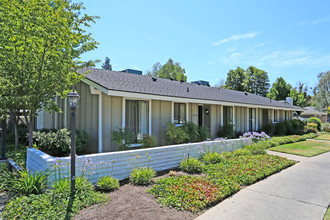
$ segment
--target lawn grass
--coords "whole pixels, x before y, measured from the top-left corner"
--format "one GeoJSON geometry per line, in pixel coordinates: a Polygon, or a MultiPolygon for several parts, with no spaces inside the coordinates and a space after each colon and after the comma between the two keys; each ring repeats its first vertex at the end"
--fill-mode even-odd
{"type": "Polygon", "coordinates": [[[314,139],[321,140],[326,140],[330,141],[330,133],[326,133],[328,134],[323,134],[320,136],[314,139]]]}
{"type": "Polygon", "coordinates": [[[324,220],[330,220],[330,205],[323,219],[324,220]]]}
{"type": "Polygon", "coordinates": [[[328,151],[330,151],[330,141],[329,143],[321,141],[309,140],[307,141],[299,142],[295,143],[287,144],[269,148],[269,150],[275,151],[292,154],[309,157],[324,153],[328,151]]]}

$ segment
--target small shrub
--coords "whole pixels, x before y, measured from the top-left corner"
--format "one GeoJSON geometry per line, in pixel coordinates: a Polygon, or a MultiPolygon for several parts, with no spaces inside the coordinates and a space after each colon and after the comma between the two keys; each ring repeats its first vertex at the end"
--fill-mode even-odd
{"type": "Polygon", "coordinates": [[[211,164],[215,164],[220,162],[224,159],[222,155],[218,153],[214,152],[211,152],[204,154],[202,158],[205,164],[206,165],[211,164]]]}
{"type": "Polygon", "coordinates": [[[200,161],[198,159],[192,158],[187,158],[183,160],[182,160],[180,164],[180,169],[185,172],[192,174],[197,174],[202,172],[204,164],[200,161]]]}
{"type": "Polygon", "coordinates": [[[293,134],[295,134],[299,135],[304,133],[304,122],[300,120],[296,119],[292,119],[294,120],[291,120],[293,132],[293,134]]]}
{"type": "Polygon", "coordinates": [[[330,132],[330,123],[323,123],[321,127],[322,131],[329,132],[330,132]]]}
{"type": "Polygon", "coordinates": [[[142,168],[137,169],[135,168],[133,169],[129,177],[131,183],[132,183],[135,185],[148,185],[152,183],[152,179],[156,176],[156,172],[151,168],[144,167],[142,168]]]}
{"type": "Polygon", "coordinates": [[[243,148],[239,149],[238,149],[232,152],[233,155],[236,156],[246,156],[251,155],[251,151],[247,149],[243,148]]]}
{"type": "Polygon", "coordinates": [[[198,142],[199,141],[204,141],[210,138],[210,133],[208,128],[201,126],[197,128],[199,136],[198,142]]]}
{"type": "Polygon", "coordinates": [[[95,188],[99,191],[105,192],[109,192],[114,191],[114,190],[119,188],[119,180],[110,176],[102,176],[104,177],[100,177],[96,184],[95,188]]]}
{"type": "Polygon", "coordinates": [[[86,151],[88,144],[89,136],[86,132],[81,130],[77,130],[76,133],[76,151],[78,155],[82,155],[86,153],[86,151]]]}
{"type": "Polygon", "coordinates": [[[315,123],[307,123],[305,126],[305,133],[309,133],[313,132],[316,133],[317,131],[317,126],[319,126],[315,123]]]}
{"type": "Polygon", "coordinates": [[[169,176],[178,176],[178,173],[175,171],[169,171],[169,176]]]}
{"type": "Polygon", "coordinates": [[[143,134],[142,139],[140,142],[141,142],[143,148],[148,148],[153,147],[157,145],[156,137],[152,136],[153,135],[143,134]]]}
{"type": "Polygon", "coordinates": [[[274,125],[272,121],[269,121],[263,125],[262,130],[263,131],[267,134],[270,135],[273,133],[274,129],[274,125]]]}
{"type": "Polygon", "coordinates": [[[294,134],[293,126],[292,121],[293,120],[286,120],[288,121],[284,121],[284,124],[286,128],[286,135],[290,135],[294,134]]]}
{"type": "Polygon", "coordinates": [[[234,126],[231,124],[227,124],[229,123],[225,124],[224,125],[219,127],[218,132],[218,137],[230,138],[234,138],[235,137],[234,126]]]}
{"type": "Polygon", "coordinates": [[[134,143],[135,141],[135,136],[133,132],[129,131],[129,129],[127,128],[121,128],[117,131],[112,131],[112,142],[115,143],[119,151],[120,150],[127,150],[129,145],[134,143]]]}
{"type": "Polygon", "coordinates": [[[317,130],[319,130],[320,132],[321,128],[321,123],[322,123],[320,119],[316,117],[312,117],[308,119],[307,122],[308,123],[313,123],[317,124],[317,130]]]}
{"type": "Polygon", "coordinates": [[[183,125],[183,129],[188,136],[189,136],[188,140],[190,141],[188,142],[195,142],[200,141],[200,137],[198,129],[198,126],[192,122],[186,122],[184,126],[183,125]]]}
{"type": "Polygon", "coordinates": [[[274,130],[274,135],[278,136],[282,136],[286,135],[287,131],[286,127],[284,122],[279,122],[275,125],[274,130]]]}
{"type": "Polygon", "coordinates": [[[6,186],[8,191],[13,192],[19,195],[23,195],[28,196],[32,194],[40,194],[46,189],[47,185],[47,178],[50,174],[46,171],[33,173],[33,174],[24,169],[20,171],[18,171],[18,175],[13,176],[13,175],[8,174],[11,179],[7,180],[7,186],[6,186]]]}
{"type": "Polygon", "coordinates": [[[187,143],[189,140],[189,136],[185,130],[179,126],[177,126],[169,122],[168,121],[165,131],[165,137],[166,143],[171,144],[178,144],[187,143]]]}

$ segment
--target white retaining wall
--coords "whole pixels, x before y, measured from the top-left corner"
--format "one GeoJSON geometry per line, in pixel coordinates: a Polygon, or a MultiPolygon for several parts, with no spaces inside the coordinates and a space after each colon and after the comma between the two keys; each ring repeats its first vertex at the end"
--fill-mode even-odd
{"type": "MultiPolygon", "coordinates": [[[[177,167],[180,165],[181,160],[188,156],[197,158],[201,155],[202,151],[214,151],[219,152],[232,151],[241,148],[244,142],[240,139],[230,139],[232,140],[220,141],[211,141],[196,143],[176,145],[143,149],[115,152],[91,154],[87,155],[77,156],[76,161],[76,174],[79,175],[85,174],[91,182],[95,183],[100,176],[110,175],[121,180],[129,177],[130,172],[134,168],[149,166],[153,168],[156,171],[160,171],[177,167]],[[85,163],[89,160],[88,164],[85,163]]],[[[29,148],[27,154],[27,169],[32,172],[41,171],[47,169],[52,173],[50,179],[54,180],[60,176],[70,176],[70,157],[53,157],[43,152],[33,148],[29,148]],[[51,172],[55,170],[57,172],[51,172]]]]}

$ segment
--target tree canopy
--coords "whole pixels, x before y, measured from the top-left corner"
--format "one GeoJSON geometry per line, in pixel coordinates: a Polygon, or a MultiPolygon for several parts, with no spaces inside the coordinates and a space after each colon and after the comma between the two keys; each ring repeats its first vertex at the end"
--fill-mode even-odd
{"type": "Polygon", "coordinates": [[[285,81],[282,77],[278,77],[274,83],[273,83],[271,88],[268,94],[267,93],[267,97],[276,100],[284,100],[289,96],[292,86],[285,81]]]}
{"type": "Polygon", "coordinates": [[[323,72],[319,74],[318,75],[319,82],[317,86],[315,87],[314,92],[315,98],[314,103],[317,109],[323,111],[327,111],[329,106],[330,106],[330,71],[326,71],[328,72],[323,72]]]}
{"type": "Polygon", "coordinates": [[[180,63],[176,62],[174,62],[171,58],[163,65],[162,65],[158,62],[154,64],[152,70],[150,71],[148,70],[146,74],[147,75],[154,77],[162,78],[167,79],[173,78],[174,80],[181,81],[179,80],[187,81],[187,77],[185,74],[185,69],[180,66],[180,63]]]}
{"type": "Polygon", "coordinates": [[[91,22],[95,22],[96,17],[80,13],[84,8],[82,3],[74,3],[64,0],[30,0],[26,1],[16,0],[0,0],[0,79],[6,83],[0,88],[3,92],[0,99],[3,108],[23,115],[29,130],[29,147],[32,147],[32,131],[35,117],[39,109],[61,111],[53,100],[58,95],[65,96],[69,89],[78,82],[83,76],[76,73],[76,70],[84,66],[89,66],[93,64],[93,60],[85,62],[79,61],[81,54],[96,48],[97,42],[82,27],[89,27],[91,22]]]}
{"type": "Polygon", "coordinates": [[[102,68],[108,70],[112,71],[112,65],[110,63],[110,58],[106,57],[105,60],[106,61],[102,64],[102,68]]]}
{"type": "Polygon", "coordinates": [[[268,73],[265,71],[252,66],[249,66],[246,71],[240,67],[238,67],[234,70],[230,70],[227,75],[227,79],[225,83],[225,87],[229,89],[240,91],[250,92],[251,93],[266,96],[269,89],[269,82],[268,73]]]}

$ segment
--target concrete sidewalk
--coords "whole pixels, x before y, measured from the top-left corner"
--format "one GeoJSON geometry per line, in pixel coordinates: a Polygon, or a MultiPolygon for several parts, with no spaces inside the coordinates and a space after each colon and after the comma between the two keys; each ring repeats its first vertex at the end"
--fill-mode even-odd
{"type": "Polygon", "coordinates": [[[248,220],[249,219],[277,219],[295,219],[300,220],[305,219],[312,220],[310,219],[322,220],[325,213],[330,202],[330,152],[304,160],[289,168],[271,176],[262,181],[245,188],[206,212],[197,218],[197,220],[204,220],[227,219],[233,220],[240,219],[248,220]]]}

